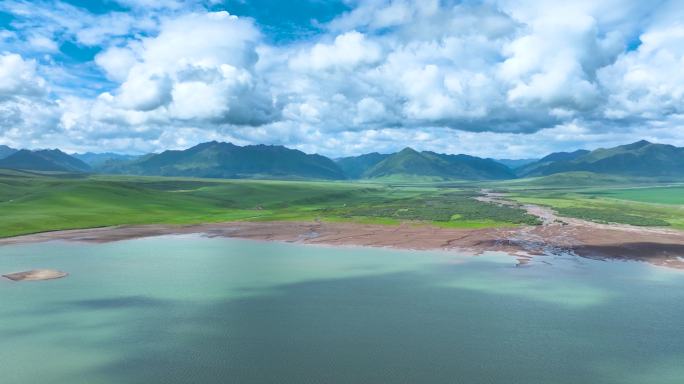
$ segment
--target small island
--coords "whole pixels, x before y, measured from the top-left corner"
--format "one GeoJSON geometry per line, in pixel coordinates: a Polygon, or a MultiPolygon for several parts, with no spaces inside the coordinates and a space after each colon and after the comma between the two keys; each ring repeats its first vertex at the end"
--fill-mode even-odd
{"type": "Polygon", "coordinates": [[[7,274],[2,276],[13,281],[40,281],[58,279],[68,276],[69,274],[61,271],[53,270],[33,270],[29,271],[7,274]]]}

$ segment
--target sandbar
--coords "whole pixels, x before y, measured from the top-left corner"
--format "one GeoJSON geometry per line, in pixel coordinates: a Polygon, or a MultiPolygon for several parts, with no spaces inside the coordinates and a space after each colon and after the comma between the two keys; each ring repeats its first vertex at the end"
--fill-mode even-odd
{"type": "Polygon", "coordinates": [[[57,279],[64,278],[69,274],[61,271],[42,269],[37,270],[26,271],[24,272],[19,272],[3,275],[3,277],[13,281],[41,281],[57,279]]]}

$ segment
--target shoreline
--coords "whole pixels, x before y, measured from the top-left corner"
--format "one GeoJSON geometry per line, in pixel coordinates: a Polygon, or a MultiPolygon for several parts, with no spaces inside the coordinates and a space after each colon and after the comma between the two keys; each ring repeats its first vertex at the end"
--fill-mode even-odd
{"type": "Polygon", "coordinates": [[[0,246],[60,240],[69,241],[102,243],[157,236],[181,234],[204,234],[209,237],[221,237],[321,245],[379,247],[412,250],[443,250],[463,251],[478,254],[491,251],[508,253],[518,258],[521,264],[533,257],[540,257],[567,254],[593,259],[634,260],[672,268],[684,269],[684,231],[604,225],[562,218],[558,220],[547,220],[543,225],[506,228],[467,229],[443,228],[417,223],[406,223],[395,226],[353,223],[317,222],[231,222],[188,225],[146,225],[106,227],[45,232],[0,239],[0,246]]]}

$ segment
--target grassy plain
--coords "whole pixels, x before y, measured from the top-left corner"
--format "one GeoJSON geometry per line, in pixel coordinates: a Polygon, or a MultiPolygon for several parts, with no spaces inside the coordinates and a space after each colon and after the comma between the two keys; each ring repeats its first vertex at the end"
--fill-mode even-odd
{"type": "Polygon", "coordinates": [[[551,207],[562,216],[578,218],[601,223],[614,223],[641,226],[668,227],[684,229],[684,186],[674,185],[670,181],[637,179],[611,176],[601,176],[584,172],[561,174],[541,178],[517,180],[490,184],[489,188],[495,188],[507,192],[510,198],[521,203],[541,205],[551,207]]]}
{"type": "Polygon", "coordinates": [[[538,221],[520,209],[490,205],[471,199],[477,194],[472,188],[444,188],[432,185],[399,185],[363,183],[230,180],[118,176],[91,176],[44,174],[0,170],[0,237],[64,229],[86,228],[130,224],[184,224],[231,221],[263,221],[310,220],[347,221],[384,224],[396,224],[407,221],[451,227],[471,228],[533,224],[538,221]]]}
{"type": "Polygon", "coordinates": [[[129,224],[188,224],[233,221],[340,221],[394,225],[405,222],[460,228],[479,228],[536,224],[538,220],[519,209],[480,202],[473,199],[484,188],[506,192],[510,198],[519,202],[553,207],[561,216],[575,217],[598,222],[628,224],[642,226],[665,226],[684,229],[684,187],[624,178],[601,179],[592,174],[578,173],[541,178],[495,182],[429,182],[421,180],[370,182],[261,181],[122,176],[92,176],[36,173],[0,170],[0,237],[65,229],[87,228],[129,224]]]}
{"type": "Polygon", "coordinates": [[[604,197],[625,200],[647,203],[673,205],[684,205],[684,186],[665,186],[663,187],[640,187],[599,191],[593,192],[596,194],[604,197]]]}

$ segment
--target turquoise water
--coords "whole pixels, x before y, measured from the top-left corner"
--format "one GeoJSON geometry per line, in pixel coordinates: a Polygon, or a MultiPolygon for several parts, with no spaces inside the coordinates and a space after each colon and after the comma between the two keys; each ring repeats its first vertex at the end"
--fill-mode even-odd
{"type": "Polygon", "coordinates": [[[547,258],[519,268],[514,257],[496,254],[474,257],[451,253],[306,246],[190,236],[173,236],[99,244],[57,242],[0,247],[0,272],[5,273],[39,268],[61,269],[72,274],[67,278],[53,281],[16,283],[0,279],[0,383],[419,383],[650,383],[684,383],[684,273],[637,263],[594,261],[569,257],[547,258]]]}

